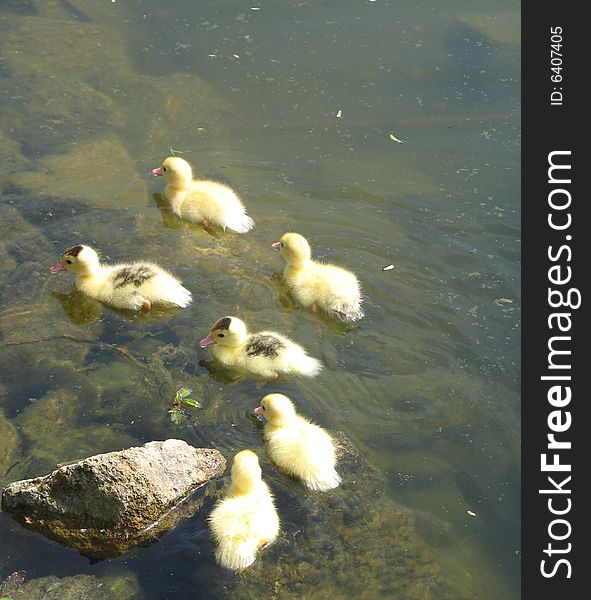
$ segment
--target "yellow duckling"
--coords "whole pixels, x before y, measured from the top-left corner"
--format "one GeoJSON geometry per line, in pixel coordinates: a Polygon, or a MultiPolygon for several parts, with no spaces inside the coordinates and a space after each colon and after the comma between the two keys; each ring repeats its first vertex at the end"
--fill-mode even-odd
{"type": "Polygon", "coordinates": [[[269,394],[262,399],[260,406],[254,410],[255,414],[262,416],[267,420],[264,431],[264,438],[267,444],[267,451],[270,459],[283,471],[301,480],[309,488],[316,491],[325,491],[338,487],[342,479],[335,470],[336,452],[332,438],[323,429],[297,414],[292,402],[289,398],[281,394],[269,394]]]}
{"type": "Polygon", "coordinates": [[[280,523],[269,488],[262,480],[258,457],[251,450],[243,450],[235,455],[231,472],[231,484],[224,497],[216,504],[209,517],[210,532],[216,544],[215,558],[220,565],[226,568],[236,570],[244,569],[253,563],[260,548],[274,541],[278,534],[280,523]]]}
{"type": "Polygon", "coordinates": [[[273,379],[282,374],[297,374],[307,377],[313,377],[317,375],[322,367],[321,363],[316,359],[309,356],[303,348],[291,340],[275,332],[267,331],[249,334],[247,330],[245,323],[236,317],[227,316],[216,321],[207,337],[200,341],[200,346],[204,348],[213,345],[210,350],[213,357],[226,366],[245,370],[266,379],[273,379]]]}
{"type": "Polygon", "coordinates": [[[311,259],[311,251],[308,241],[302,236],[296,233],[285,233],[279,242],[272,244],[273,248],[279,251],[287,263],[284,273],[284,279],[293,297],[304,307],[311,307],[314,313],[318,308],[330,314],[335,314],[345,321],[355,321],[362,318],[360,286],[356,276],[351,272],[338,266],[316,262],[311,259]]]}
{"type": "Polygon", "coordinates": [[[61,261],[50,268],[51,273],[70,271],[77,274],[76,287],[89,296],[117,308],[147,311],[154,305],[186,307],[192,301],[191,293],[181,285],[180,281],[155,264],[146,262],[125,263],[113,265],[100,264],[97,252],[87,245],[77,245],[67,248],[62,256],[61,261]]]}
{"type": "Polygon", "coordinates": [[[152,169],[151,173],[156,176],[163,176],[167,184],[164,193],[170,203],[172,211],[180,218],[193,223],[200,223],[207,227],[210,223],[240,233],[245,233],[254,227],[255,223],[245,212],[245,208],[237,194],[229,187],[221,183],[209,180],[193,180],[192,169],[188,162],[181,158],[172,156],[165,159],[160,167],[152,169]]]}

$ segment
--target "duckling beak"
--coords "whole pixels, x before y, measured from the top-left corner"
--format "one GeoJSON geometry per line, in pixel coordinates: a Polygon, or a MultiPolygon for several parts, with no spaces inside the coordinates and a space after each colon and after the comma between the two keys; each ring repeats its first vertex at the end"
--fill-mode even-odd
{"type": "Polygon", "coordinates": [[[209,335],[203,339],[199,342],[199,344],[201,348],[205,348],[210,345],[215,343],[215,340],[211,337],[213,336],[209,335]]]}
{"type": "Polygon", "coordinates": [[[275,250],[280,250],[280,242],[277,242],[272,244],[272,248],[275,250]]]}
{"type": "Polygon", "coordinates": [[[151,170],[152,175],[157,176],[163,176],[162,167],[158,167],[151,170]]]}
{"type": "Polygon", "coordinates": [[[66,271],[65,267],[60,263],[53,264],[50,268],[50,272],[53,273],[57,273],[62,271],[66,271]]]}
{"type": "Polygon", "coordinates": [[[263,410],[262,406],[259,406],[255,408],[253,412],[254,412],[254,414],[259,416],[263,416],[264,413],[263,410]]]}

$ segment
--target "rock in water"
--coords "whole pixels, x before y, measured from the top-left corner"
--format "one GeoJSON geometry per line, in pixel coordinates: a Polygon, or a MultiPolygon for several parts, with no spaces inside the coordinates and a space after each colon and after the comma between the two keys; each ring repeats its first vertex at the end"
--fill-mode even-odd
{"type": "MultiPolygon", "coordinates": [[[[59,468],[46,476],[14,482],[7,486],[2,493],[2,510],[9,512],[24,525],[77,550],[92,559],[119,555],[135,545],[149,541],[163,534],[185,515],[186,510],[175,510],[188,496],[197,487],[222,474],[225,469],[225,459],[219,451],[212,449],[195,448],[180,440],[170,439],[163,442],[158,441],[116,452],[96,455],[59,468]]],[[[191,501],[191,511],[196,510],[201,504],[191,501]]]]}

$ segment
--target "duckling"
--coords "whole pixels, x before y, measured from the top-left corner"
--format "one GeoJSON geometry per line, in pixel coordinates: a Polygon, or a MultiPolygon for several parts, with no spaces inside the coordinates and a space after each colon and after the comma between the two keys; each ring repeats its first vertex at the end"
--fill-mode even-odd
{"type": "Polygon", "coordinates": [[[62,256],[61,261],[50,268],[51,273],[67,271],[77,274],[76,287],[89,296],[117,308],[148,311],[154,305],[187,307],[192,299],[191,293],[181,285],[180,281],[155,264],[147,262],[124,263],[113,265],[100,264],[98,253],[92,248],[85,245],[76,245],[66,249],[62,256]]]}
{"type": "Polygon", "coordinates": [[[167,184],[164,193],[170,203],[172,211],[180,218],[193,223],[200,223],[207,227],[210,223],[240,233],[245,233],[254,227],[255,223],[245,212],[245,208],[237,194],[229,187],[219,182],[208,180],[193,180],[192,169],[188,162],[179,157],[172,156],[165,159],[160,167],[152,169],[151,173],[156,176],[163,176],[167,184]]]}
{"type": "Polygon", "coordinates": [[[269,458],[283,471],[301,480],[309,488],[316,491],[325,491],[338,487],[342,479],[335,470],[336,452],[332,438],[323,429],[297,414],[292,401],[282,394],[268,394],[262,400],[260,406],[255,409],[254,413],[267,419],[264,432],[269,458]]]}
{"type": "Polygon", "coordinates": [[[231,472],[231,484],[225,495],[214,507],[208,519],[211,534],[216,544],[215,558],[220,565],[228,569],[241,570],[254,563],[258,549],[274,541],[278,534],[280,525],[270,490],[261,477],[261,470],[257,456],[251,450],[243,450],[235,455],[231,472]]]}
{"type": "Polygon", "coordinates": [[[316,262],[311,259],[311,251],[308,241],[298,233],[285,233],[279,242],[272,244],[272,248],[278,250],[287,263],[284,272],[284,279],[294,299],[305,307],[311,307],[314,313],[318,308],[330,314],[335,314],[345,321],[355,321],[360,319],[364,316],[361,307],[361,295],[359,283],[354,273],[335,265],[316,262]]]}
{"type": "Polygon", "coordinates": [[[216,321],[207,337],[200,341],[200,347],[204,348],[213,345],[210,350],[213,357],[226,366],[239,368],[266,379],[275,379],[281,374],[297,374],[307,377],[315,377],[323,367],[317,359],[308,356],[303,348],[288,338],[273,331],[264,331],[256,333],[248,333],[245,323],[236,317],[227,316],[216,321]]]}

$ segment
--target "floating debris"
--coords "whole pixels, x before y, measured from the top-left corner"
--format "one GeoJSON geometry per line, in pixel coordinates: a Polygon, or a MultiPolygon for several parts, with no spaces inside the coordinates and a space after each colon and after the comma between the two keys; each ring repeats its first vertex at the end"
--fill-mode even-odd
{"type": "Polygon", "coordinates": [[[392,133],[390,133],[389,138],[394,141],[401,144],[405,143],[405,141],[399,138],[392,133]]]}
{"type": "Polygon", "coordinates": [[[253,11],[257,11],[261,10],[260,7],[250,7],[250,10],[253,11]]]}
{"type": "Polygon", "coordinates": [[[476,513],[470,510],[468,510],[466,511],[468,515],[472,517],[476,517],[476,513]]]}
{"type": "Polygon", "coordinates": [[[343,117],[342,116],[342,111],[340,108],[336,114],[336,117],[339,118],[343,117]]]}
{"type": "Polygon", "coordinates": [[[382,271],[387,271],[395,269],[395,265],[392,264],[382,267],[382,271]]]}
{"type": "Polygon", "coordinates": [[[504,304],[511,304],[513,303],[513,299],[509,298],[501,297],[503,298],[499,298],[495,299],[495,304],[499,305],[500,306],[504,304]]]}
{"type": "Polygon", "coordinates": [[[186,151],[182,151],[169,147],[170,154],[173,156],[174,156],[177,154],[185,154],[188,152],[186,151]]]}
{"type": "Polygon", "coordinates": [[[234,59],[238,59],[241,57],[237,54],[232,54],[232,57],[236,58],[234,59]]]}

